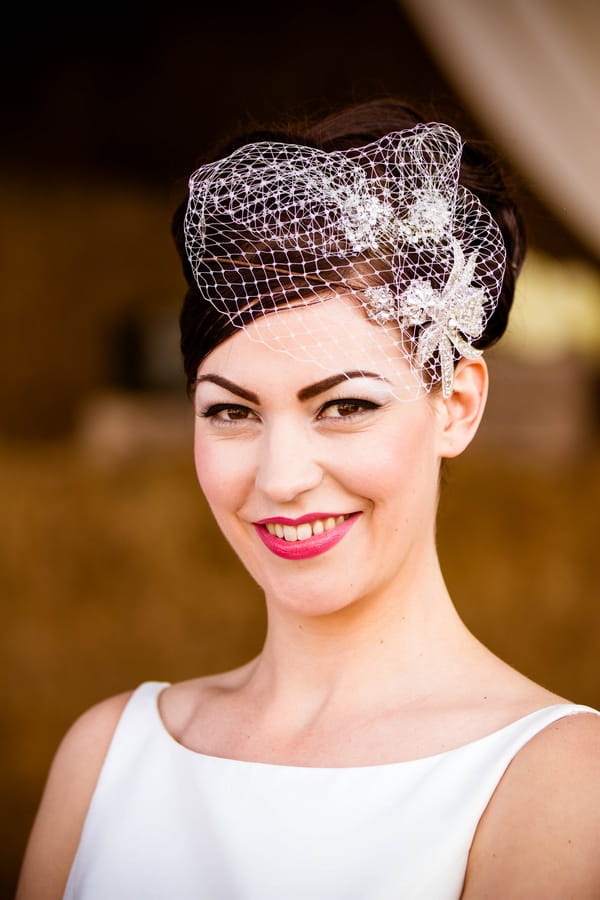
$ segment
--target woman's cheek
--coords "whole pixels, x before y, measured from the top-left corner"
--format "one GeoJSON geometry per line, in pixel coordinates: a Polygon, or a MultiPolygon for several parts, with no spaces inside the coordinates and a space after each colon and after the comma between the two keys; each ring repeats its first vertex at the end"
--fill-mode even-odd
{"type": "Polygon", "coordinates": [[[201,489],[209,502],[214,494],[218,492],[220,481],[220,474],[223,468],[219,465],[218,456],[214,453],[214,449],[205,443],[197,440],[195,444],[194,452],[196,472],[201,489]]]}
{"type": "Polygon", "coordinates": [[[210,506],[225,506],[234,510],[242,503],[251,481],[251,454],[240,452],[239,448],[229,453],[225,442],[209,443],[197,442],[195,448],[195,467],[200,486],[210,506]]]}

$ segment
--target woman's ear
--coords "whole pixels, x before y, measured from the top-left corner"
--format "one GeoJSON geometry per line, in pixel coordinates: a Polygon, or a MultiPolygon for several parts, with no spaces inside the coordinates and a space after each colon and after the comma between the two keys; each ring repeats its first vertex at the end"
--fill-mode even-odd
{"type": "Polygon", "coordinates": [[[482,417],[487,397],[488,385],[488,368],[482,356],[473,360],[461,359],[455,369],[452,394],[446,399],[441,399],[444,421],[443,428],[440,434],[440,456],[446,458],[456,457],[467,447],[475,435],[482,417]]]}

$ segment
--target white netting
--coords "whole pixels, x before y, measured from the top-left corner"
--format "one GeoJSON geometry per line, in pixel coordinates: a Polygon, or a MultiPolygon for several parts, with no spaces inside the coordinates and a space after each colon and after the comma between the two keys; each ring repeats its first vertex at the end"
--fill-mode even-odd
{"type": "MultiPolygon", "coordinates": [[[[261,142],[243,146],[226,158],[199,168],[190,178],[185,226],[186,250],[200,294],[236,326],[245,327],[252,338],[269,343],[269,320],[277,315],[277,348],[300,360],[312,361],[310,323],[315,320],[289,310],[337,296],[361,310],[372,328],[374,341],[380,333],[387,355],[408,366],[420,391],[441,382],[445,397],[451,392],[455,359],[480,355],[474,346],[497,303],[505,266],[505,249],[499,228],[477,197],[457,183],[463,142],[457,132],[448,125],[433,123],[390,134],[366,146],[342,152],[327,152],[296,144],[261,142]],[[265,317],[261,327],[247,328],[265,317]]],[[[319,363],[328,365],[320,345],[319,363]]],[[[346,338],[338,333],[332,346],[346,338]]]]}

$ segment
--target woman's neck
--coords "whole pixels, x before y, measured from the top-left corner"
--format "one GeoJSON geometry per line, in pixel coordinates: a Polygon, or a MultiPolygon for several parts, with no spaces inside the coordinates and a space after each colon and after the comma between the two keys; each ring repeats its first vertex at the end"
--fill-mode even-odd
{"type": "Polygon", "coordinates": [[[334,706],[385,704],[387,692],[396,704],[402,693],[407,701],[419,698],[433,690],[442,670],[447,678],[452,668],[452,660],[459,658],[466,648],[477,644],[459,618],[449,596],[438,565],[430,570],[426,580],[400,594],[396,585],[390,585],[388,590],[323,616],[302,616],[290,611],[280,604],[269,602],[269,624],[263,651],[248,671],[248,688],[260,694],[263,706],[311,717],[324,708],[334,706]]]}

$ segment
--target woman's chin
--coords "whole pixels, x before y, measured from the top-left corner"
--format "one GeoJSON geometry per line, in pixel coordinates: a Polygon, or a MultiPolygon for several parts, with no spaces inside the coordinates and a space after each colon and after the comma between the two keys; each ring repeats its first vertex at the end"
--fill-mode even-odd
{"type": "Polygon", "coordinates": [[[271,616],[281,614],[304,618],[316,619],[342,615],[353,603],[346,598],[334,598],[315,592],[315,595],[296,597],[288,595],[283,598],[266,595],[267,607],[271,616]]]}
{"type": "Polygon", "coordinates": [[[363,605],[362,600],[366,597],[366,592],[355,588],[350,580],[346,581],[338,573],[332,584],[324,578],[288,579],[284,581],[271,582],[262,586],[265,596],[269,616],[286,615],[310,618],[341,617],[352,609],[357,610],[363,605]]]}

